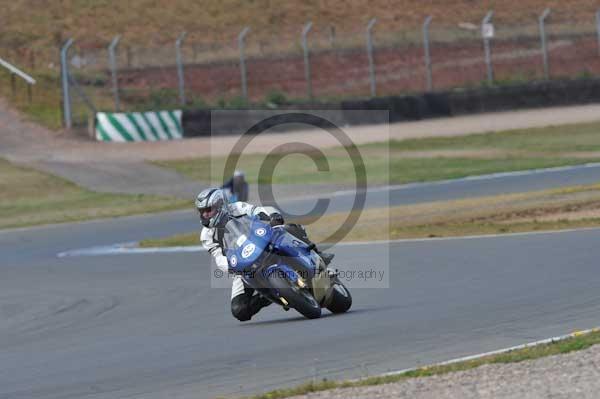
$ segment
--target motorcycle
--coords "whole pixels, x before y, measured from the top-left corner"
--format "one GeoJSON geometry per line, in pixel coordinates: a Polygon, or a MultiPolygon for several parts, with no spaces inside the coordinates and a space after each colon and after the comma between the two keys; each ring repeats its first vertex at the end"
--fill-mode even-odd
{"type": "Polygon", "coordinates": [[[315,250],[314,244],[308,244],[287,231],[284,226],[271,226],[257,218],[246,216],[229,220],[224,228],[223,243],[230,271],[240,275],[246,284],[256,290],[263,296],[287,310],[293,308],[308,319],[320,318],[322,308],[326,308],[333,313],[343,313],[349,310],[352,304],[352,298],[348,290],[339,280],[336,274],[327,268],[322,259],[315,250]]]}

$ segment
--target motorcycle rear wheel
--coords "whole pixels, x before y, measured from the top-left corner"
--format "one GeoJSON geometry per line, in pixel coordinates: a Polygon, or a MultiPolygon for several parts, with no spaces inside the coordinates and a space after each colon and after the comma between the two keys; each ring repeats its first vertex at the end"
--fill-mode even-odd
{"type": "Polygon", "coordinates": [[[331,287],[331,290],[328,297],[326,301],[326,308],[333,313],[343,313],[347,312],[350,308],[352,304],[352,297],[350,293],[346,287],[336,278],[335,279],[331,287]]]}

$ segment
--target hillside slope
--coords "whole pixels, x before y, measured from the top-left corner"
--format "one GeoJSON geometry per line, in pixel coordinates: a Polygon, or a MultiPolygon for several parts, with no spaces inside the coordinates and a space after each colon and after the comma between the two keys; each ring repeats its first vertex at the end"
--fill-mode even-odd
{"type": "Polygon", "coordinates": [[[41,47],[62,42],[64,38],[72,36],[95,43],[109,40],[117,33],[123,33],[129,42],[142,45],[170,43],[180,31],[187,30],[195,42],[210,42],[234,39],[240,28],[246,25],[252,26],[252,33],[258,38],[291,35],[296,36],[304,23],[310,19],[319,27],[333,25],[338,32],[351,32],[362,31],[370,18],[378,17],[378,29],[398,31],[419,27],[426,15],[433,15],[437,24],[452,25],[461,22],[479,23],[486,11],[494,8],[497,22],[534,22],[537,15],[546,7],[551,7],[557,16],[574,21],[588,21],[592,23],[598,4],[595,0],[456,0],[451,2],[443,0],[315,0],[293,1],[253,0],[132,0],[126,1],[104,0],[57,0],[48,2],[40,0],[18,0],[9,2],[5,0],[1,17],[0,47],[11,49],[18,47],[41,47]]]}

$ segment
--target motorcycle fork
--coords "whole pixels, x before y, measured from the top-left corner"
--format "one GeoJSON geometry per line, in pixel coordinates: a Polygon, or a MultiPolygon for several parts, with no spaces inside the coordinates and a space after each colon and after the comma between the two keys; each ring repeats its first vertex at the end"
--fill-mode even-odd
{"type": "Polygon", "coordinates": [[[317,267],[317,271],[313,277],[311,282],[312,292],[314,297],[318,303],[322,305],[331,286],[331,280],[329,277],[326,266],[319,255],[319,266],[317,267]]]}

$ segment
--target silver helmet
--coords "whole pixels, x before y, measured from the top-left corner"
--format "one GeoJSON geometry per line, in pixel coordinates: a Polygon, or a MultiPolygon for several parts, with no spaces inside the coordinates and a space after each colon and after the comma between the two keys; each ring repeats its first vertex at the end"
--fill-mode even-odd
{"type": "Polygon", "coordinates": [[[223,190],[216,188],[210,188],[204,190],[198,194],[195,203],[195,205],[200,215],[202,225],[208,228],[212,228],[220,226],[226,219],[228,214],[227,201],[223,190]]]}

